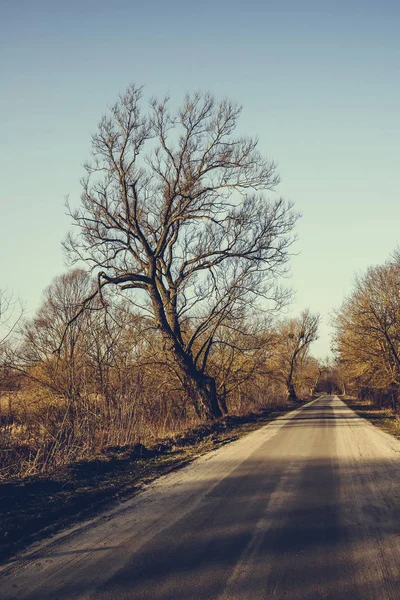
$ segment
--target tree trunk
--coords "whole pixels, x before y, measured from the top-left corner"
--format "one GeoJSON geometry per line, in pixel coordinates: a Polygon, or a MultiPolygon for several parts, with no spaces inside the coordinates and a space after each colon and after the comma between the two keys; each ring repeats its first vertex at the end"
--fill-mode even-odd
{"type": "Polygon", "coordinates": [[[165,314],[161,298],[156,285],[151,292],[154,313],[156,316],[156,321],[160,329],[168,348],[171,352],[179,369],[181,370],[184,387],[192,401],[197,414],[203,420],[211,421],[222,416],[217,394],[215,380],[211,377],[206,375],[196,367],[192,355],[183,348],[182,343],[181,336],[169,322],[165,314]]]}
{"type": "Polygon", "coordinates": [[[225,385],[223,387],[223,391],[218,396],[219,405],[223,415],[227,415],[228,414],[228,410],[226,402],[226,394],[227,396],[225,385]]]}
{"type": "Polygon", "coordinates": [[[185,352],[173,337],[164,332],[165,339],[167,339],[170,350],[182,374],[183,385],[185,390],[192,402],[196,412],[201,420],[211,421],[222,416],[217,394],[215,380],[197,369],[191,356],[185,352]]]}
{"type": "Polygon", "coordinates": [[[287,387],[288,395],[288,400],[296,402],[300,401],[299,400],[296,393],[293,383],[289,383],[287,387]]]}
{"type": "Polygon", "coordinates": [[[185,369],[184,386],[185,390],[191,399],[197,414],[200,419],[210,421],[222,416],[222,412],[218,400],[215,382],[213,378],[205,375],[193,367],[191,372],[185,369]]]}

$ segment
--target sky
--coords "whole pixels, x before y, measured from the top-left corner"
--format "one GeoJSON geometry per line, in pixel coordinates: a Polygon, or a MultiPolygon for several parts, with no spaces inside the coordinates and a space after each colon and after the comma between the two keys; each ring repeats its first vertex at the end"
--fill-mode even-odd
{"type": "Polygon", "coordinates": [[[314,346],[314,354],[323,359],[330,351],[330,315],[350,292],[355,274],[387,260],[400,241],[399,163],[400,115],[400,4],[397,0],[277,1],[204,0],[200,4],[181,0],[68,0],[0,0],[0,119],[1,189],[0,287],[22,298],[29,316],[40,306],[42,290],[67,269],[60,245],[71,225],[64,205],[68,195],[72,205],[78,205],[83,164],[90,154],[90,138],[105,110],[131,82],[145,86],[145,97],[170,95],[172,102],[179,103],[186,91],[209,90],[219,98],[226,96],[244,106],[239,131],[259,137],[259,150],[275,160],[282,180],[276,192],[293,203],[302,216],[295,229],[298,237],[288,282],[297,294],[287,313],[292,317],[307,307],[323,316],[319,339],[314,346]]]}

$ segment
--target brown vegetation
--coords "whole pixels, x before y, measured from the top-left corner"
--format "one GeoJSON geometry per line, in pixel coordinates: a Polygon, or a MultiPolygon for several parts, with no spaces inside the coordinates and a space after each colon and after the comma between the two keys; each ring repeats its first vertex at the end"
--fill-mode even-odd
{"type": "MultiPolygon", "coordinates": [[[[102,304],[94,304],[65,330],[66,326],[81,304],[93,284],[88,274],[81,270],[76,270],[56,278],[45,292],[43,302],[34,318],[21,327],[19,342],[8,354],[8,367],[4,366],[0,402],[0,424],[1,446],[0,479],[48,471],[66,464],[97,455],[109,447],[131,446],[137,443],[152,447],[159,439],[171,437],[197,426],[201,420],[175,368],[175,362],[152,320],[135,312],[135,307],[116,295],[104,294],[101,302],[107,302],[107,311],[102,304]],[[64,338],[59,353],[54,351],[64,338]]],[[[212,354],[209,365],[218,393],[224,400],[225,410],[231,414],[243,415],[254,411],[285,404],[287,396],[287,372],[279,367],[286,356],[283,349],[293,342],[292,329],[305,321],[304,315],[298,319],[282,323],[264,330],[251,323],[227,330],[219,352],[212,354]]],[[[318,379],[318,362],[307,354],[304,344],[292,375],[293,383],[304,398],[312,394],[318,379]]]]}
{"type": "Polygon", "coordinates": [[[82,266],[53,279],[34,318],[18,324],[18,336],[11,340],[18,318],[9,320],[11,304],[0,294],[0,326],[7,316],[7,332],[0,344],[1,357],[0,404],[0,479],[46,472],[99,455],[111,447],[153,446],[161,439],[174,437],[202,423],[218,420],[228,414],[243,415],[312,394],[321,373],[317,361],[309,356],[309,346],[317,336],[318,317],[305,310],[298,319],[279,321],[280,311],[291,295],[279,285],[279,277],[285,273],[297,215],[283,199],[264,196],[266,191],[273,193],[278,181],[275,164],[259,153],[256,139],[235,134],[241,108],[226,100],[219,103],[209,94],[188,95],[181,106],[171,113],[168,100],[152,101],[146,111],[142,107],[142,90],[132,85],[101,121],[92,141],[93,157],[87,168],[80,208],[71,211],[78,234],[65,242],[70,257],[82,266]]]}
{"type": "Polygon", "coordinates": [[[0,538],[2,542],[0,552],[0,561],[5,559],[29,543],[96,514],[112,501],[133,495],[145,484],[164,474],[181,467],[198,457],[238,438],[282,415],[294,406],[290,404],[283,404],[243,416],[229,416],[209,424],[202,424],[185,432],[161,440],[149,447],[139,444],[107,447],[97,456],[69,464],[50,473],[44,473],[22,478],[11,477],[0,483],[0,538]]]}
{"type": "Polygon", "coordinates": [[[335,348],[337,355],[339,371],[345,390],[361,399],[371,399],[378,407],[390,407],[397,414],[398,409],[400,374],[400,256],[397,252],[393,258],[382,265],[369,268],[365,274],[356,279],[353,291],[337,312],[334,319],[335,335],[335,348]]]}
{"type": "Polygon", "coordinates": [[[346,398],[343,398],[347,405],[359,415],[384,431],[400,439],[400,420],[391,407],[384,407],[379,404],[377,404],[371,399],[365,399],[350,397],[346,398]]]}

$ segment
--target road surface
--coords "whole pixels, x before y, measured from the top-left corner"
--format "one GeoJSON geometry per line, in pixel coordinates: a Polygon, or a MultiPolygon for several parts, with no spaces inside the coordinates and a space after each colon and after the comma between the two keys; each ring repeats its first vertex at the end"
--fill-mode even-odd
{"type": "Polygon", "coordinates": [[[236,599],[345,600],[400,600],[400,442],[358,417],[335,396],[324,396],[231,444],[200,458],[186,468],[163,477],[139,495],[97,518],[36,547],[0,571],[0,599],[51,600],[232,600],[236,599]]]}

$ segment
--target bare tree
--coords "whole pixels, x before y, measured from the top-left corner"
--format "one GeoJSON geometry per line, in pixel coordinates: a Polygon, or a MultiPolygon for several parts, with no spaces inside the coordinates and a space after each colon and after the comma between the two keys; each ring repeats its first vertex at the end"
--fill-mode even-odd
{"type": "Polygon", "coordinates": [[[273,366],[277,373],[285,383],[287,390],[289,400],[297,401],[296,385],[302,366],[306,366],[310,344],[318,338],[318,328],[320,317],[318,314],[313,314],[307,309],[302,312],[299,318],[290,320],[283,323],[278,331],[278,342],[276,348],[276,357],[273,366]]]}
{"type": "Polygon", "coordinates": [[[277,277],[285,272],[296,217],[290,204],[281,199],[268,200],[262,192],[274,189],[279,182],[275,164],[259,153],[256,139],[234,135],[241,109],[227,100],[217,103],[211,94],[188,94],[183,103],[174,113],[170,112],[168,98],[162,101],[152,100],[146,114],[141,109],[142,90],[132,85],[99,123],[98,131],[92,138],[93,161],[87,165],[87,176],[84,181],[81,208],[70,211],[79,233],[66,239],[65,246],[75,260],[85,260],[97,275],[98,289],[82,304],[82,311],[106,285],[116,285],[122,290],[134,290],[136,303],[152,317],[163,338],[166,349],[173,354],[182,383],[201,417],[211,419],[222,415],[215,381],[206,368],[219,330],[228,320],[241,320],[262,302],[271,309],[278,307],[286,300],[286,294],[276,286],[277,277]]]}
{"type": "Polygon", "coordinates": [[[43,293],[43,301],[34,318],[24,323],[21,333],[21,344],[13,365],[30,378],[39,380],[40,384],[69,399],[72,405],[80,394],[82,386],[83,358],[85,354],[87,342],[88,316],[73,324],[65,334],[66,327],[79,309],[82,301],[93,289],[93,283],[88,273],[80,269],[76,269],[72,271],[56,277],[43,293]],[[55,353],[63,336],[64,340],[61,352],[55,353]]]}

